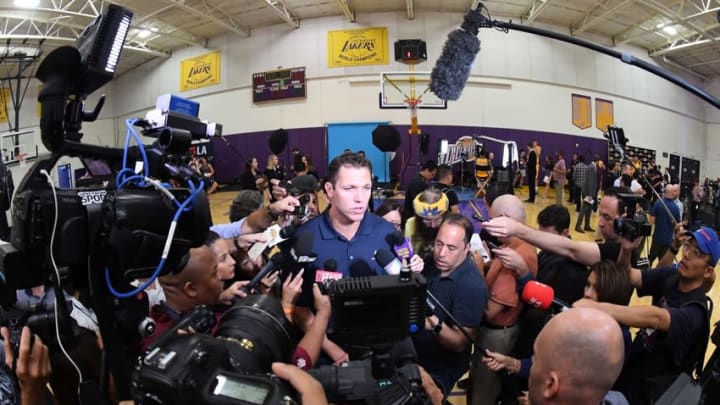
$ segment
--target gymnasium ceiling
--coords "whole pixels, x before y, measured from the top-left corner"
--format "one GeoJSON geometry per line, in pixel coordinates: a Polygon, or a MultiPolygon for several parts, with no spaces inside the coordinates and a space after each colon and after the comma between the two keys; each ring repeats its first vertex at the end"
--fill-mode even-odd
{"type": "MultiPolygon", "coordinates": [[[[699,79],[707,80],[720,78],[720,25],[718,19],[720,0],[483,0],[493,18],[529,25],[564,27],[564,33],[593,40],[611,48],[625,43],[647,49],[649,56],[665,66],[671,65],[699,79]]],[[[368,13],[398,11],[406,14],[411,21],[418,12],[433,11],[464,13],[476,4],[478,0],[121,0],[112,2],[134,11],[133,25],[128,36],[128,43],[119,68],[119,73],[132,69],[154,58],[167,57],[175,50],[189,46],[204,46],[209,38],[227,34],[245,37],[253,34],[253,30],[259,27],[281,24],[297,27],[306,19],[340,15],[349,21],[368,13]]],[[[6,49],[0,49],[0,79],[15,75],[19,66],[25,67],[24,75],[31,75],[36,67],[29,61],[39,48],[41,57],[55,47],[72,43],[85,26],[89,24],[108,2],[97,0],[0,0],[0,42],[6,49]]]]}

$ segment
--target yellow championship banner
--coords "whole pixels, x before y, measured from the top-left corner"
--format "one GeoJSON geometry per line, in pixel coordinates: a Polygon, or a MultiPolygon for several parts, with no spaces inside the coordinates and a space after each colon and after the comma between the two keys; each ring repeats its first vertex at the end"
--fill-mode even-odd
{"type": "Polygon", "coordinates": [[[180,91],[185,91],[218,84],[220,83],[220,51],[216,51],[207,54],[181,61],[180,87],[180,91]]]}
{"type": "Polygon", "coordinates": [[[614,125],[614,114],[613,101],[597,98],[595,99],[596,121],[596,128],[604,132],[608,131],[608,126],[614,125]]]}
{"type": "Polygon", "coordinates": [[[10,87],[3,87],[0,91],[0,123],[7,123],[9,119],[8,114],[8,108],[12,108],[11,95],[10,87]]]}
{"type": "Polygon", "coordinates": [[[388,64],[389,59],[388,36],[388,30],[384,27],[374,27],[370,28],[351,30],[341,30],[328,32],[328,67],[341,67],[384,64],[388,64]]]}
{"type": "Polygon", "coordinates": [[[576,94],[572,94],[572,124],[581,129],[586,129],[592,127],[591,106],[591,97],[576,94]]]}

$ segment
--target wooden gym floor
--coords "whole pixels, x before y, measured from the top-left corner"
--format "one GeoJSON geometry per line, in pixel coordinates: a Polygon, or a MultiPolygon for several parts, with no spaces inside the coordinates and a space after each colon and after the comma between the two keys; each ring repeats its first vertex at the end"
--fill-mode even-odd
{"type": "MultiPolygon", "coordinates": [[[[219,191],[209,197],[213,223],[226,223],[230,206],[237,191],[219,191]]],[[[537,215],[544,207],[555,203],[555,194],[554,189],[549,190],[547,198],[543,196],[545,192],[544,187],[539,187],[535,203],[525,203],[528,226],[537,227],[537,215]]],[[[574,240],[594,241],[595,237],[593,232],[580,233],[573,231],[578,215],[573,204],[565,202],[571,214],[571,235],[574,240]]],[[[456,405],[466,405],[464,394],[456,388],[450,398],[450,403],[456,405]]],[[[720,289],[717,282],[708,294],[716,305],[720,305],[720,289]]],[[[633,294],[630,305],[650,305],[650,298],[640,298],[633,294]]],[[[516,190],[516,194],[522,201],[528,197],[527,186],[516,190]]],[[[712,315],[711,321],[713,326],[720,319],[719,311],[715,310],[712,315]]],[[[706,354],[706,361],[715,349],[715,345],[710,341],[706,354]]],[[[597,213],[592,213],[591,226],[597,229],[597,213]]],[[[324,209],[328,205],[322,194],[319,199],[320,208],[324,209]]],[[[568,197],[566,192],[564,198],[566,202],[568,197]]]]}

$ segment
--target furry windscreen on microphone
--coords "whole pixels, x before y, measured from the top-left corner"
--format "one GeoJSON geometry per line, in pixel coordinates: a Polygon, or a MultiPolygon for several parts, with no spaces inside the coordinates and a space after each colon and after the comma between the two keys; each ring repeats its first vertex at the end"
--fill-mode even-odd
{"type": "Polygon", "coordinates": [[[462,29],[456,29],[450,33],[441,53],[431,74],[430,88],[435,95],[444,100],[458,100],[470,74],[471,68],[476,55],[480,49],[480,41],[476,36],[462,29]]]}

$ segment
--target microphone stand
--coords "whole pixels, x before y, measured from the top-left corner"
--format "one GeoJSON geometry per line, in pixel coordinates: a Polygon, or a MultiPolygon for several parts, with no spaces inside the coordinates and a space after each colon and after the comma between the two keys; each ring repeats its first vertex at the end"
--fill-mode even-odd
{"type": "Polygon", "coordinates": [[[646,174],[641,174],[641,177],[644,182],[648,185],[652,192],[660,202],[662,205],[666,213],[667,213],[671,220],[673,224],[673,226],[677,225],[677,221],[676,221],[674,216],[669,208],[665,203],[663,199],[655,189],[648,179],[646,174]]]}
{"type": "Polygon", "coordinates": [[[436,316],[435,308],[439,308],[443,316],[450,320],[472,345],[476,349],[474,350],[484,354],[485,350],[480,348],[476,343],[475,339],[471,337],[469,333],[467,333],[457,320],[439,301],[429,290],[425,292],[427,295],[426,304],[432,311],[436,316]],[[433,302],[432,303],[428,302],[428,299],[433,302]]]}

